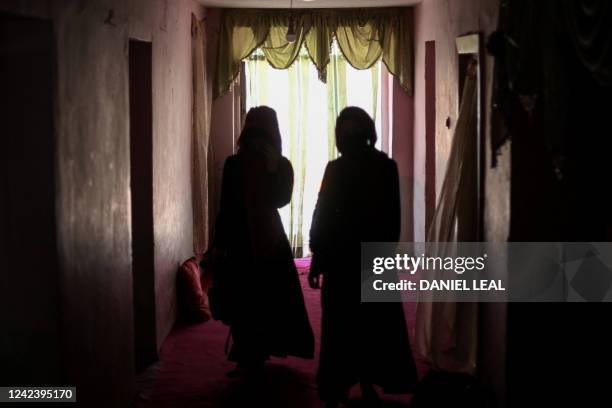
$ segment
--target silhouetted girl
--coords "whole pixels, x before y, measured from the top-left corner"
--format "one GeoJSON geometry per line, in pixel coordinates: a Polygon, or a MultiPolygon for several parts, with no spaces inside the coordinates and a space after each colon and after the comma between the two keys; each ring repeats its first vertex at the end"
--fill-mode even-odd
{"type": "Polygon", "coordinates": [[[397,164],[375,148],[376,137],[375,124],[364,110],[351,106],[341,112],[336,122],[336,145],[342,157],[329,163],[325,172],[312,224],[310,243],[313,256],[309,282],[311,287],[319,288],[322,274],[322,330],[320,362],[317,378],[319,396],[331,407],[347,399],[349,388],[356,383],[361,383],[364,399],[378,400],[373,384],[382,386],[386,393],[404,393],[412,390],[417,380],[416,369],[412,355],[401,303],[361,303],[360,242],[398,242],[400,230],[400,203],[397,164]]]}
{"type": "Polygon", "coordinates": [[[216,224],[213,245],[216,258],[222,258],[222,268],[217,272],[225,275],[219,281],[223,282],[221,296],[226,296],[222,319],[230,325],[233,342],[229,355],[229,360],[237,362],[237,368],[227,375],[236,376],[260,368],[270,356],[284,357],[290,355],[312,359],[314,347],[313,333],[309,322],[291,249],[277,209],[290,202],[293,185],[293,170],[289,161],[281,155],[281,138],[275,111],[267,107],[256,107],[248,112],[243,130],[238,142],[238,153],[228,158],[224,165],[220,209],[216,224]]]}

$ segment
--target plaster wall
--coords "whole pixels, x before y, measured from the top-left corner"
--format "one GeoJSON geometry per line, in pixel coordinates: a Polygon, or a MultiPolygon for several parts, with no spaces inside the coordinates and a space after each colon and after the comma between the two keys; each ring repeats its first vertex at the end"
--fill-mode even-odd
{"type": "Polygon", "coordinates": [[[407,94],[401,87],[397,79],[393,77],[392,104],[392,110],[393,110],[391,123],[392,131],[392,157],[396,161],[400,178],[401,222],[401,230],[400,239],[402,242],[413,241],[414,237],[414,201],[413,197],[414,191],[414,128],[413,124],[414,116],[414,97],[407,94]]]}
{"type": "MultiPolygon", "coordinates": [[[[467,0],[458,2],[453,0],[426,0],[415,7],[415,117],[414,121],[415,135],[415,240],[420,241],[425,239],[425,41],[436,41],[436,196],[439,196],[443,181],[458,114],[458,62],[455,46],[455,38],[468,33],[480,32],[484,41],[496,27],[499,2],[495,0],[467,0]],[[449,118],[450,128],[445,125],[449,118]]],[[[506,145],[498,159],[498,166],[491,168],[491,157],[489,145],[490,124],[489,120],[493,71],[493,59],[487,55],[484,62],[485,85],[483,90],[485,123],[486,154],[485,219],[485,239],[495,241],[508,239],[510,192],[510,148],[506,145]]]]}
{"type": "Polygon", "coordinates": [[[132,400],[134,375],[132,301],[128,69],[128,42],[130,37],[153,42],[153,185],[157,339],[158,347],[172,326],[175,316],[175,275],[178,264],[192,253],[191,161],[191,56],[190,21],[192,12],[203,17],[204,7],[191,0],[104,0],[93,2],[78,1],[10,0],[1,2],[0,10],[16,15],[44,18],[52,20],[57,57],[57,78],[54,112],[56,147],[56,209],[60,304],[60,331],[63,358],[62,377],[65,383],[79,387],[79,402],[85,406],[128,406],[132,400]]]}
{"type": "MultiPolygon", "coordinates": [[[[438,198],[443,183],[452,140],[458,115],[458,85],[459,77],[455,38],[465,34],[477,32],[481,33],[483,41],[496,29],[499,4],[498,0],[425,0],[415,7],[415,62],[414,173],[415,241],[425,241],[425,225],[426,130],[425,99],[425,42],[435,40],[436,54],[436,125],[435,166],[436,196],[438,198]],[[451,127],[445,126],[448,118],[451,127]]],[[[491,168],[490,137],[490,111],[492,91],[493,59],[485,53],[484,63],[484,88],[482,92],[485,120],[484,136],[486,141],[485,168],[484,239],[488,241],[507,241],[509,232],[510,196],[510,145],[504,147],[495,168],[491,168]]],[[[496,391],[499,401],[503,400],[505,389],[504,369],[505,365],[506,309],[504,305],[484,304],[479,309],[479,323],[478,374],[484,384],[488,384],[496,391]]]]}

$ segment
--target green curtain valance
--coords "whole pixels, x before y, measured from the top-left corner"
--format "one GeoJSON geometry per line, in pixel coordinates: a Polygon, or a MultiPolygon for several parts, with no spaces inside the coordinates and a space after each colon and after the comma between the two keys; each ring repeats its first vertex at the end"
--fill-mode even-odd
{"type": "Polygon", "coordinates": [[[251,55],[256,49],[261,48],[267,60],[275,69],[288,69],[298,56],[303,44],[307,48],[308,55],[318,70],[320,80],[325,81],[327,65],[330,61],[331,44],[335,36],[342,53],[348,62],[357,69],[368,69],[381,58],[391,74],[397,77],[403,89],[412,96],[413,88],[413,42],[412,11],[408,8],[383,8],[379,9],[350,9],[334,10],[324,9],[276,10],[228,9],[223,13],[219,47],[218,62],[215,86],[215,97],[222,95],[229,90],[233,82],[239,74],[241,61],[251,55]],[[294,19],[297,39],[292,43],[286,42],[286,35],[291,15],[294,19]]]}

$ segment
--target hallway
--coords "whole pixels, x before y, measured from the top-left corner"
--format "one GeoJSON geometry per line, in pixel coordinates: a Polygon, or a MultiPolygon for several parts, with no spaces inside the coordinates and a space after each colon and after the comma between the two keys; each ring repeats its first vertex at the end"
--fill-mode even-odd
{"type": "MultiPolygon", "coordinates": [[[[362,243],[433,244],[434,251],[413,252],[415,262],[433,258],[434,268],[413,268],[415,278],[439,277],[437,268],[462,281],[471,258],[455,251],[455,244],[485,244],[487,261],[474,288],[509,288],[507,297],[495,298],[420,297],[421,304],[403,304],[419,378],[414,396],[383,396],[382,407],[460,407],[509,408],[529,406],[608,407],[612,336],[606,328],[612,312],[612,195],[604,180],[611,178],[612,46],[612,2],[608,0],[525,1],[512,0],[0,0],[0,127],[4,143],[0,153],[0,323],[0,398],[12,388],[73,388],[77,406],[86,408],[241,407],[320,407],[316,381],[321,335],[320,291],[308,287],[309,258],[297,259],[300,283],[291,274],[291,291],[277,290],[278,276],[269,267],[237,254],[241,275],[218,300],[241,309],[240,323],[273,343],[290,333],[291,347],[315,359],[271,359],[260,378],[230,379],[225,374],[235,366],[226,359],[228,327],[217,321],[187,326],[181,323],[180,270],[186,259],[231,252],[217,239],[225,163],[239,152],[243,133],[255,138],[243,145],[254,168],[225,184],[235,193],[224,238],[273,261],[276,248],[260,248],[289,239],[282,266],[293,274],[293,257],[322,253],[335,261],[314,272],[352,271],[358,254],[313,249],[310,240],[315,203],[333,187],[327,219],[314,225],[335,226],[321,235],[331,247],[362,243]],[[340,113],[351,104],[366,110],[369,125],[348,126],[370,147],[331,183],[322,181],[327,163],[337,158],[344,128],[337,126],[340,113]],[[268,119],[245,127],[249,108],[275,107],[275,126],[268,119]],[[575,244],[609,244],[611,250],[582,252],[583,260],[568,249],[575,244]],[[356,234],[350,228],[375,231],[385,223],[394,234],[356,234]],[[391,206],[366,205],[370,199],[398,203],[391,206]],[[282,293],[285,307],[270,301],[282,293]],[[299,294],[301,284],[308,317],[299,294]]],[[[368,378],[367,365],[408,367],[403,357],[410,357],[404,328],[388,335],[385,310],[366,317],[347,310],[343,295],[357,296],[350,277],[348,287],[339,278],[332,304],[341,305],[336,315],[327,308],[324,351],[331,338],[333,357],[345,356],[337,366],[368,378]],[[366,343],[370,350],[353,350],[350,345],[366,343]]],[[[358,386],[350,392],[350,407],[364,406],[358,386]]],[[[198,311],[206,309],[194,266],[189,275],[199,284],[198,311]]],[[[385,366],[385,377],[407,379],[385,366]]],[[[37,405],[53,407],[60,397],[37,405]]],[[[330,383],[343,377],[332,371],[330,383]]]]}
{"type": "MultiPolygon", "coordinates": [[[[233,380],[226,377],[225,373],[232,368],[233,364],[227,361],[223,352],[227,335],[227,327],[220,322],[212,321],[192,326],[176,326],[163,344],[160,355],[160,362],[149,369],[146,375],[148,379],[141,382],[136,408],[157,408],[165,407],[198,408],[213,407],[217,408],[240,407],[279,407],[308,408],[321,406],[315,388],[315,377],[317,360],[304,360],[296,358],[273,359],[267,364],[263,378],[249,381],[240,379],[233,380]]],[[[300,277],[310,320],[315,333],[317,356],[319,347],[321,312],[319,301],[319,292],[309,288],[306,280],[310,259],[297,259],[296,263],[300,277]]],[[[410,400],[410,396],[384,396],[384,407],[406,407],[410,400]]],[[[410,328],[414,327],[415,311],[412,304],[406,304],[406,317],[410,328]]],[[[351,406],[359,407],[359,387],[354,387],[351,393],[351,406]]],[[[426,372],[427,366],[415,355],[420,378],[426,372]]]]}

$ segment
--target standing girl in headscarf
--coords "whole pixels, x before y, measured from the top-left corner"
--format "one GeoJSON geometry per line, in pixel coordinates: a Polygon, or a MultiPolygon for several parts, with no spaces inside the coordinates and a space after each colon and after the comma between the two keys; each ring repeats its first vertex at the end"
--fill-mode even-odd
{"type": "Polygon", "coordinates": [[[284,231],[278,209],[290,203],[293,185],[293,170],[289,161],[281,155],[281,138],[275,111],[263,106],[249,110],[244,127],[238,142],[238,153],[228,158],[224,165],[220,207],[213,242],[215,257],[223,259],[222,266],[217,273],[226,274],[213,280],[223,282],[223,291],[217,295],[224,298],[222,320],[229,325],[233,342],[228,358],[237,363],[236,369],[227,375],[237,376],[258,371],[270,356],[286,357],[290,355],[305,358],[312,358],[314,353],[313,333],[308,318],[297,272],[288,240],[284,231]]]}
{"type": "Polygon", "coordinates": [[[319,395],[329,408],[346,401],[351,386],[360,382],[364,399],[373,404],[379,399],[373,385],[380,385],[386,393],[406,393],[412,391],[417,381],[417,373],[409,342],[402,303],[361,303],[361,242],[398,242],[400,232],[400,202],[397,164],[375,148],[376,138],[375,124],[366,112],[359,108],[350,107],[341,111],[336,124],[336,145],[342,157],[329,163],[326,169],[313,218],[310,242],[313,256],[309,281],[311,287],[320,289],[322,280],[322,332],[320,358],[317,380],[319,395]]]}

